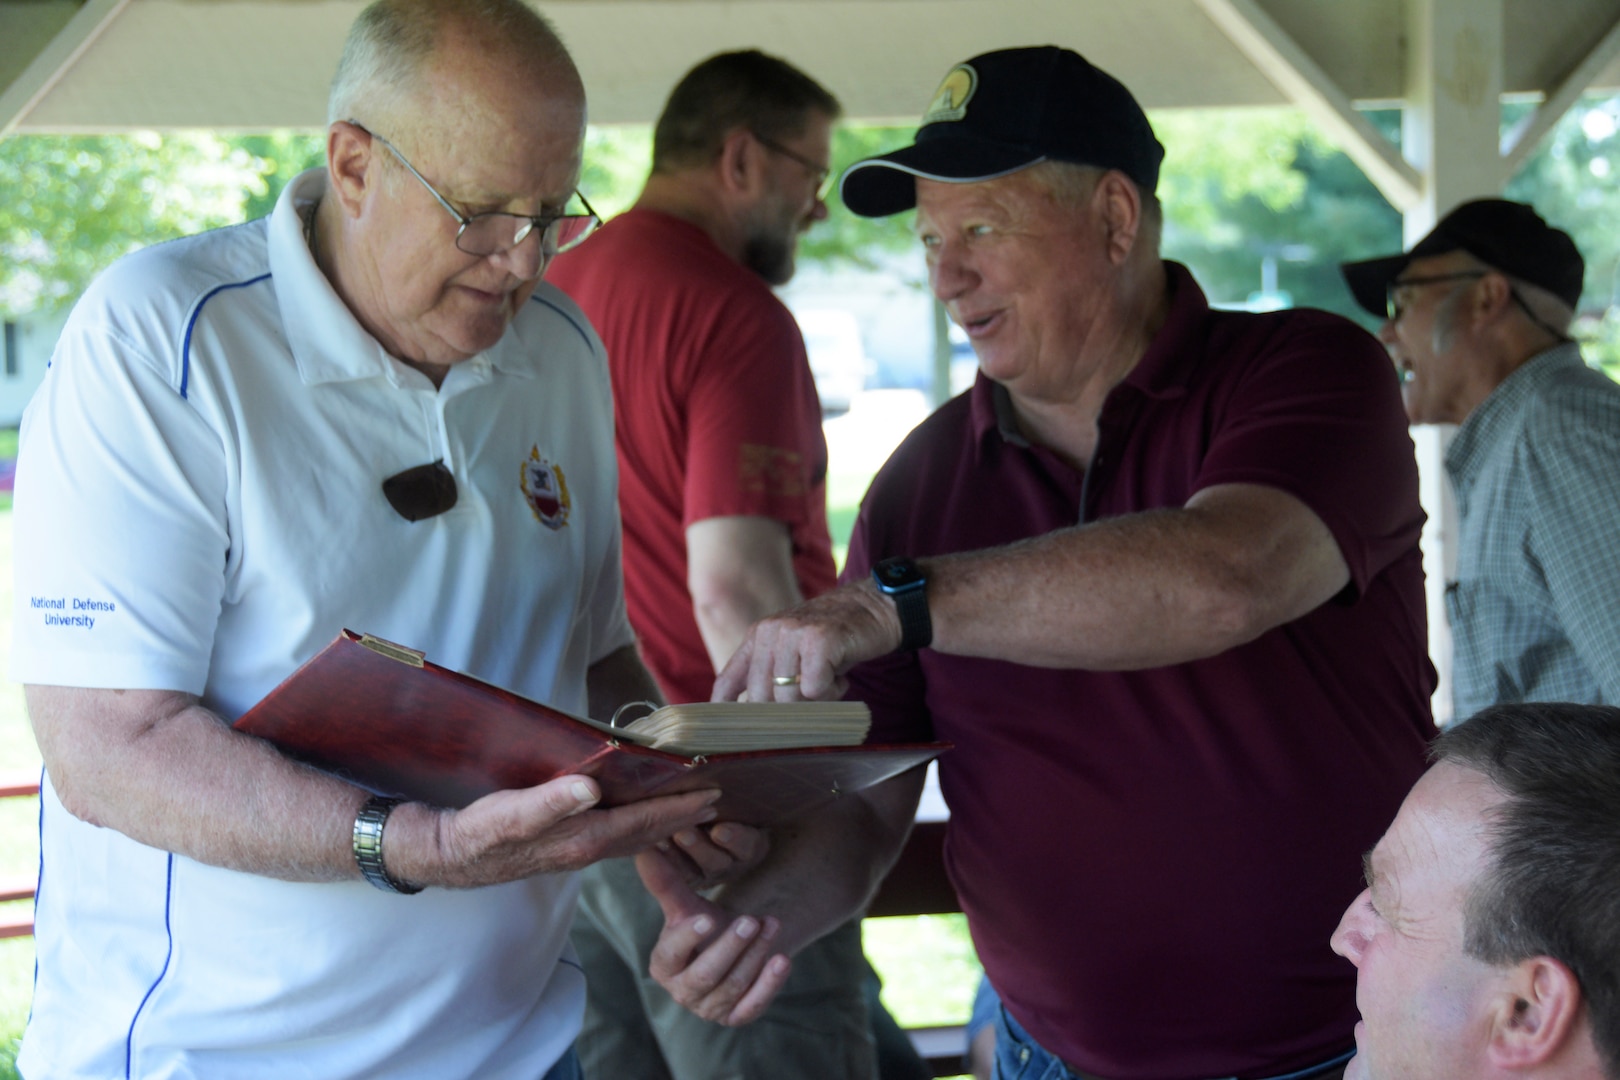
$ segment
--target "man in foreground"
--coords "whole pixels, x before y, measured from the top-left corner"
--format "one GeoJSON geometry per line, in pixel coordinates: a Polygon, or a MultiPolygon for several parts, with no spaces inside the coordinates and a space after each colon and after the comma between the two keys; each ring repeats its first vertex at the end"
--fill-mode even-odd
{"type": "Polygon", "coordinates": [[[1408,795],[1393,824],[1367,858],[1367,887],[1346,912],[1331,942],[1356,968],[1362,1021],[1347,1076],[1372,1080],[1615,1080],[1620,1074],[1620,821],[1620,709],[1557,703],[1493,707],[1445,731],[1434,745],[1435,764],[1408,795]]]}
{"type": "Polygon", "coordinates": [[[594,781],[566,776],[532,789],[499,792],[456,812],[384,798],[294,763],[226,725],[348,626],[422,650],[435,661],[571,711],[605,712],[650,690],[623,609],[609,382],[600,345],[574,306],[538,281],[547,259],[595,223],[576,198],[585,102],[576,69],[550,28],[520,1],[382,0],[356,20],[331,92],[327,168],[295,179],[267,220],[150,248],[110,269],[79,303],[24,422],[16,499],[16,637],[12,675],[24,683],[44,766],[36,997],[18,1061],[24,1076],[570,1077],[584,980],[566,952],[577,868],[709,820],[713,791],[600,810],[594,781]]]}
{"type": "Polygon", "coordinates": [[[1460,424],[1444,458],[1459,507],[1457,577],[1445,594],[1454,643],[1453,716],[1461,719],[1491,704],[1531,701],[1620,702],[1620,550],[1613,541],[1620,510],[1620,385],[1585,364],[1568,330],[1583,287],[1584,261],[1568,234],[1547,224],[1528,204],[1485,198],[1457,207],[1408,253],[1344,265],[1343,271],[1360,305],[1385,320],[1380,336],[1403,375],[1403,394],[1411,424],[1460,424]]]}
{"type": "MultiPolygon", "coordinates": [[[[797,238],[827,213],[819,191],[828,174],[830,132],[840,105],[822,86],[782,60],[751,50],[719,54],[695,66],[675,87],[654,129],[653,169],[635,206],[550,267],[546,278],[578,302],[607,347],[615,392],[627,607],[643,658],[670,702],[708,701],[716,674],[754,621],[831,587],[836,579],[825,515],[826,449],[817,394],[797,324],[771,288],[792,278],[797,238]]],[[[860,1080],[873,1074],[873,1050],[862,987],[865,970],[858,921],[849,922],[795,956],[793,978],[758,1024],[726,1029],[691,1015],[645,974],[664,919],[627,858],[600,863],[585,872],[573,939],[588,977],[587,1013],[579,1047],[586,1077],[711,1080],[734,1077],[860,1080]]]]}
{"type": "MultiPolygon", "coordinates": [[[[842,587],[758,625],[717,682],[716,696],[832,697],[844,689],[873,708],[875,741],[952,740],[939,772],[951,815],[946,860],[987,973],[1004,1000],[996,1037],[1000,1075],[1108,1078],[1337,1076],[1353,1048],[1353,979],[1322,944],[1357,887],[1358,862],[1422,770],[1434,676],[1426,657],[1416,468],[1394,381],[1376,341],[1341,318],[1310,310],[1257,315],[1212,311],[1186,268],[1160,260],[1155,185],[1163,152],[1130,92],[1071,51],[1050,47],[989,52],[951,70],[911,147],[857,164],[842,181],[845,203],[868,216],[915,208],[934,291],[972,340],[982,369],[976,386],[925,422],[885,465],[864,501],[842,587]]],[[[867,804],[890,831],[772,851],[774,861],[708,906],[650,857],[642,863],[669,917],[653,971],[695,1008],[745,1017],[775,982],[778,946],[703,937],[737,910],[779,917],[783,942],[839,917],[829,885],[862,886],[892,855],[922,783],[908,776],[875,790],[867,804]]]]}

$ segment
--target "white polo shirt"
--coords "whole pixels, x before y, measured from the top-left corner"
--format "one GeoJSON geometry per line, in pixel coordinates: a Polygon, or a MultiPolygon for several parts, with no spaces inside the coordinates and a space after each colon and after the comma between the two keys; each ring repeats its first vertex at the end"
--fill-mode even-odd
{"type": "MultiPolygon", "coordinates": [[[[350,314],[310,259],[300,218],[325,187],[321,170],[291,183],[269,219],[153,247],[124,259],[93,284],[70,317],[47,376],[24,416],[15,498],[16,615],[11,677],[24,683],[187,690],[232,720],[346,627],[383,636],[523,695],[582,712],[587,666],[633,640],[624,612],[609,379],[600,342],[569,299],[542,284],[497,346],[450,369],[441,389],[389,356],[350,314]],[[414,524],[399,517],[380,491],[384,477],[442,458],[460,492],[452,511],[414,524]]],[[[563,956],[575,885],[569,874],[496,887],[395,897],[363,883],[293,884],[201,865],[68,816],[47,783],[43,792],[42,869],[36,916],[39,979],[19,1064],[28,1076],[538,1077],[572,1044],[582,1008],[583,977],[563,956]]]]}

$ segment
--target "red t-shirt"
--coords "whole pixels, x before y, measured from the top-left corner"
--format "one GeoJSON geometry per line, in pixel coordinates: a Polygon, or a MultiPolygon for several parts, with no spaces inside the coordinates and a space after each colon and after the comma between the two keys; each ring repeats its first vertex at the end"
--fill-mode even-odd
{"type": "Polygon", "coordinates": [[[1198,490],[1225,482],[1271,485],[1303,499],[1333,531],[1353,580],[1336,600],[1219,657],[1125,673],[1055,670],[935,653],[895,654],[852,671],[851,695],[872,705],[875,741],[953,740],[939,772],[951,813],[946,856],[983,964],[1010,1011],[1039,1043],[1081,1071],[1120,1080],[1274,1074],[1316,1063],[1353,1045],[1354,972],[1327,944],[1343,910],[1360,889],[1361,856],[1381,835],[1423,767],[1435,675],[1427,657],[1417,470],[1389,359],[1372,338],[1343,319],[1312,310],[1259,315],[1212,311],[1186,269],[1171,264],[1172,312],[1141,362],[1105,403],[1084,514],[1081,473],[1047,451],[1002,434],[995,385],[984,379],[931,417],[897,451],[873,483],[856,526],[845,575],[860,578],[878,558],[980,549],[1131,511],[1182,506],[1198,490]]]}
{"type": "Polygon", "coordinates": [[[627,607],[643,658],[671,702],[708,701],[715,675],[696,623],[687,582],[686,526],[719,516],[764,516],[784,522],[791,532],[795,576],[808,597],[830,588],[835,576],[825,512],[826,449],[818,400],[800,332],[792,316],[763,280],[722,253],[700,228],[671,216],[634,209],[608,223],[584,245],[554,260],[545,277],[577,301],[606,345],[614,389],[627,607]]]}

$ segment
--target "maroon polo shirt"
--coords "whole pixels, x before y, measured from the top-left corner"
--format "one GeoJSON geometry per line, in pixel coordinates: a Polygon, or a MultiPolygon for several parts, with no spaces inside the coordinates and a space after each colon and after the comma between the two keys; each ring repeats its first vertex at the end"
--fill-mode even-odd
{"type": "Polygon", "coordinates": [[[1423,768],[1435,675],[1427,656],[1417,472],[1397,385],[1382,347],[1348,320],[1313,310],[1255,315],[1213,311],[1185,268],[1167,263],[1173,296],[1170,315],[1139,364],[1105,401],[1091,477],[1014,435],[1003,389],[985,379],[935,413],[898,449],[874,481],[855,528],[845,575],[861,577],[878,558],[974,550],[1141,510],[1181,507],[1199,489],[1232,482],[1273,486],[1300,498],[1329,526],[1350,568],[1352,583],[1336,600],[1217,657],[1129,673],[1052,670],[926,651],[876,660],[853,671],[851,695],[872,705],[875,741],[945,739],[957,744],[939,768],[952,815],[945,856],[985,968],[1013,1015],[1042,1045],[1081,1071],[1116,1080],[1268,1075],[1318,1062],[1353,1045],[1354,970],[1329,950],[1328,938],[1360,885],[1360,856],[1377,841],[1423,768]]]}

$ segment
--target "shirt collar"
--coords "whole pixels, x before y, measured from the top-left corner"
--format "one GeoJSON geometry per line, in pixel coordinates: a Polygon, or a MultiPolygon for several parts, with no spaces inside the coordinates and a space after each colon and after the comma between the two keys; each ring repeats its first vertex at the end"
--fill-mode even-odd
{"type": "Polygon", "coordinates": [[[325,169],[311,169],[294,178],[283,190],[268,223],[269,262],[279,304],[282,324],[300,373],[307,384],[388,376],[392,366],[388,354],[354,317],[317,266],[306,237],[306,224],[326,189],[325,169]]]}
{"type": "Polygon", "coordinates": [[[1541,388],[1569,369],[1585,366],[1577,343],[1564,342],[1532,357],[1509,375],[1463,420],[1445,453],[1445,466],[1455,485],[1462,487],[1470,483],[1505,429],[1512,423],[1523,407],[1541,388]]]}
{"type": "MultiPolygon", "coordinates": [[[[286,185],[268,221],[268,256],[284,330],[303,382],[313,384],[383,377],[398,387],[412,370],[394,359],[357,320],[316,264],[307,237],[308,220],[326,191],[327,173],[322,167],[303,172],[286,185]]],[[[534,374],[521,349],[511,348],[512,334],[506,334],[494,348],[453,366],[452,370],[472,364],[455,382],[463,382],[484,363],[509,374],[534,374]]]]}
{"type": "MultiPolygon", "coordinates": [[[[1150,343],[1147,351],[1121,382],[1152,398],[1168,398],[1183,395],[1185,368],[1203,353],[1194,343],[1203,336],[1210,309],[1205,295],[1185,265],[1166,260],[1163,264],[1166,271],[1170,308],[1165,321],[1150,343]]],[[[1018,430],[1012,400],[1006,388],[979,373],[970,395],[971,426],[982,452],[992,432],[1006,442],[1019,446],[1030,445],[1018,430]]]]}
{"type": "Polygon", "coordinates": [[[1178,397],[1185,393],[1185,377],[1189,367],[1204,354],[1200,343],[1206,334],[1210,309],[1206,296],[1188,269],[1182,264],[1166,260],[1163,264],[1167,278],[1166,285],[1170,306],[1165,320],[1142,357],[1122,382],[1153,398],[1178,397]]]}

